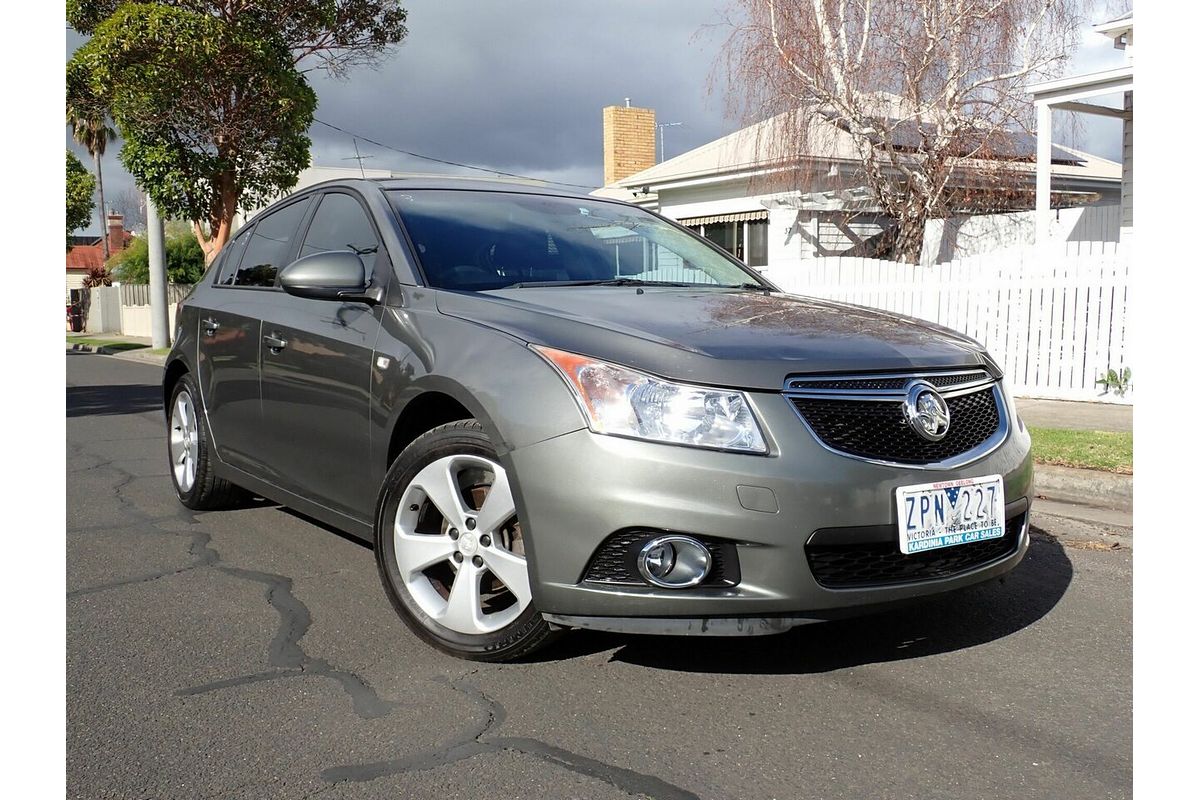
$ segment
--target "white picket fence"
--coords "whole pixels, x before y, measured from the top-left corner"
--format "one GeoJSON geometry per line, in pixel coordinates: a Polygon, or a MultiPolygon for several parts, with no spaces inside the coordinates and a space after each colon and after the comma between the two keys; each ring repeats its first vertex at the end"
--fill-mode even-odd
{"type": "Polygon", "coordinates": [[[802,261],[800,267],[774,272],[768,267],[763,273],[790,292],[883,309],[931,321],[979,340],[1002,366],[1016,394],[1029,397],[1132,403],[1132,390],[1121,397],[1095,383],[1111,369],[1121,372],[1129,363],[1131,293],[1128,256],[1113,242],[1072,242],[1049,249],[1015,248],[931,266],[921,266],[869,259],[832,257],[802,261]]]}
{"type": "MultiPolygon", "coordinates": [[[[107,287],[91,288],[91,302],[86,331],[97,333],[105,332],[118,333],[128,336],[150,338],[152,334],[152,320],[149,285],[117,284],[107,287]]],[[[191,285],[171,284],[167,288],[167,306],[169,330],[174,330],[176,304],[190,292],[191,285]]]]}

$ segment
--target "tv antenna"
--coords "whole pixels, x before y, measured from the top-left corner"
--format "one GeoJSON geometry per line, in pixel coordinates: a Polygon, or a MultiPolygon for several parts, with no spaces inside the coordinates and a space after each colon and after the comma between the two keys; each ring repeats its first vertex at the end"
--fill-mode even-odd
{"type": "Polygon", "coordinates": [[[365,180],[365,171],[362,162],[367,159],[373,158],[375,156],[367,155],[368,156],[361,155],[357,143],[357,137],[352,137],[356,156],[343,158],[342,160],[353,160],[357,161],[360,169],[360,174],[365,180]]]}
{"type": "Polygon", "coordinates": [[[671,127],[682,126],[683,122],[671,122],[669,123],[658,123],[657,125],[659,136],[659,161],[660,163],[665,160],[664,152],[665,144],[665,128],[671,127]]]}

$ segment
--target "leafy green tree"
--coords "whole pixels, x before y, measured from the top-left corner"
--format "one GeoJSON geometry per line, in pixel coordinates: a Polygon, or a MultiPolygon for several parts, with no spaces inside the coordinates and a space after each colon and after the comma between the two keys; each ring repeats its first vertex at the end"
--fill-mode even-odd
{"type": "Polygon", "coordinates": [[[95,179],[72,152],[67,149],[66,154],[66,235],[77,229],[86,227],[94,206],[93,196],[95,189],[95,179]]]}
{"type": "MultiPolygon", "coordinates": [[[[194,236],[188,231],[166,236],[164,253],[168,283],[193,284],[200,280],[206,268],[204,253],[194,236]]],[[[148,240],[143,237],[135,237],[127,248],[113,256],[108,264],[115,278],[123,283],[149,284],[149,261],[148,240]]]]}
{"type": "Polygon", "coordinates": [[[68,90],[94,94],[108,108],[124,139],[120,161],[166,216],[188,219],[209,263],[229,238],[236,210],[260,207],[294,186],[300,170],[307,166],[310,141],[305,132],[312,122],[317,100],[304,72],[313,67],[341,75],[357,64],[375,64],[406,35],[406,13],[395,0],[294,0],[284,3],[255,0],[159,0],[155,2],[124,2],[120,0],[68,0],[66,17],[75,29],[92,36],[67,65],[68,90]]]}

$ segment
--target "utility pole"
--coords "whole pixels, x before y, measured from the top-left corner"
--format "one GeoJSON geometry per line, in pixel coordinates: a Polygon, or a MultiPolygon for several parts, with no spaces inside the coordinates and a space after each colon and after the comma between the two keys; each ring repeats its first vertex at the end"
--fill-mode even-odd
{"type": "Polygon", "coordinates": [[[670,127],[682,126],[683,122],[672,122],[670,123],[660,123],[657,125],[659,136],[659,161],[660,163],[665,160],[664,152],[665,146],[665,128],[670,127]]]}
{"type": "Polygon", "coordinates": [[[152,199],[146,195],[147,235],[149,254],[149,269],[152,345],[155,350],[170,347],[169,315],[167,304],[167,278],[165,261],[164,224],[152,199]]]}

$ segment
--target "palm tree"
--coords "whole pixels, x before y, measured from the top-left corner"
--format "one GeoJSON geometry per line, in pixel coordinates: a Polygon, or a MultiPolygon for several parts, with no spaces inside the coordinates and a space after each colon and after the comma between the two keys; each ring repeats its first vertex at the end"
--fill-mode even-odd
{"type": "Polygon", "coordinates": [[[110,257],[101,161],[106,149],[107,143],[115,141],[117,137],[116,131],[107,124],[107,117],[103,112],[68,103],[66,115],[67,124],[71,126],[73,139],[85,148],[92,157],[95,165],[99,198],[98,208],[100,220],[100,228],[105,261],[110,257]]]}

